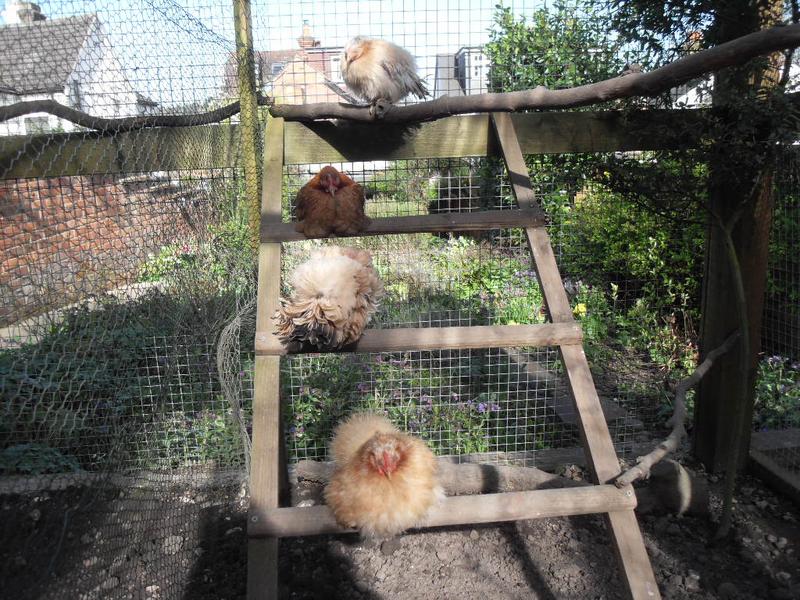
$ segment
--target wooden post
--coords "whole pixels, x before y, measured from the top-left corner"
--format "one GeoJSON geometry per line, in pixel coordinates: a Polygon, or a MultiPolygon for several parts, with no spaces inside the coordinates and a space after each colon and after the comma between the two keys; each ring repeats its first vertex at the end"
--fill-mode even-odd
{"type": "MultiPolygon", "coordinates": [[[[582,344],[561,344],[559,348],[578,416],[579,430],[588,464],[592,470],[596,483],[603,484],[611,482],[620,472],[619,465],[582,344]]],[[[659,599],[660,595],[635,514],[632,510],[606,513],[605,519],[611,533],[621,570],[628,585],[629,596],[634,600],[659,599]]],[[[546,229],[541,226],[525,230],[548,312],[553,323],[572,323],[574,319],[546,229]]],[[[511,117],[505,113],[494,113],[492,120],[517,203],[520,208],[540,210],[511,117]]]]}
{"type": "MultiPolygon", "coordinates": [[[[280,416],[279,356],[256,356],[255,363],[253,413],[253,436],[250,481],[250,505],[248,515],[248,528],[256,527],[270,510],[278,507],[280,490],[282,485],[281,444],[280,416]]],[[[265,182],[259,217],[265,223],[280,222],[283,161],[283,120],[268,118],[264,162],[265,182]]],[[[271,331],[271,317],[278,308],[280,290],[281,244],[277,242],[264,242],[260,244],[258,262],[258,295],[256,321],[256,332],[271,331]]],[[[261,539],[250,539],[248,547],[248,600],[277,598],[278,562],[278,541],[275,536],[261,539]]]]}
{"type": "Polygon", "coordinates": [[[259,249],[260,205],[260,179],[259,158],[260,154],[258,141],[259,129],[258,108],[255,78],[255,64],[252,37],[252,26],[250,0],[233,0],[234,18],[238,73],[238,87],[241,111],[240,115],[241,125],[241,148],[245,179],[245,191],[248,205],[249,225],[252,245],[254,252],[259,249]]]}
{"type": "MultiPolygon", "coordinates": [[[[731,140],[720,140],[710,163],[709,206],[711,215],[706,245],[701,312],[702,316],[700,341],[701,359],[743,324],[734,293],[736,288],[722,224],[732,227],[731,235],[738,259],[744,285],[748,332],[741,338],[749,343],[747,367],[744,370],[740,347],[722,357],[699,385],[695,415],[694,452],[710,471],[720,471],[735,462],[741,470],[747,461],[753,411],[755,378],[759,353],[773,203],[774,158],[769,149],[751,148],[747,154],[741,146],[731,148],[731,140]]],[[[771,56],[768,63],[730,70],[717,75],[714,93],[714,104],[724,109],[740,100],[774,88],[778,84],[780,58],[779,54],[771,56]]],[[[739,2],[718,10],[717,19],[723,41],[772,25],[782,17],[782,3],[774,0],[760,0],[743,12],[739,2]]],[[[730,111],[731,128],[737,127],[736,121],[742,118],[740,108],[730,111]]]]}

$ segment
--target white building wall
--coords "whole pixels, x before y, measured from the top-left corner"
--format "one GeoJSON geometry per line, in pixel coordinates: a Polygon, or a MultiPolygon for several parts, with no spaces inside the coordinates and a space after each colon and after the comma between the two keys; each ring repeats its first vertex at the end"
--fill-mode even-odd
{"type": "Polygon", "coordinates": [[[126,77],[120,64],[113,52],[108,38],[102,31],[100,24],[96,23],[83,45],[76,66],[71,75],[66,89],[70,95],[70,105],[95,116],[109,118],[137,116],[139,111],[136,94],[126,77]]]}
{"type": "MultiPolygon", "coordinates": [[[[52,132],[69,132],[78,129],[73,123],[49,114],[40,112],[27,115],[6,121],[0,122],[0,136],[21,135],[32,135],[43,131],[52,132]]],[[[67,96],[63,93],[54,94],[38,94],[21,97],[14,95],[0,95],[0,106],[5,106],[21,101],[31,101],[52,99],[61,104],[69,105],[67,96]]]]}

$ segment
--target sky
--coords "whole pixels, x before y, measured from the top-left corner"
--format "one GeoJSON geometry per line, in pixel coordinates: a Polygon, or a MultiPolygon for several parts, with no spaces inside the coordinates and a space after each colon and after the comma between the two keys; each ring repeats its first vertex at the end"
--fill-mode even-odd
{"type": "MultiPolygon", "coordinates": [[[[217,95],[221,86],[224,64],[235,49],[232,0],[37,0],[44,14],[50,18],[97,13],[109,36],[116,55],[137,90],[165,105],[198,102],[217,95]]],[[[295,0],[252,0],[254,46],[256,50],[295,49],[304,19],[308,21],[314,36],[325,46],[340,46],[355,35],[367,35],[389,39],[407,48],[416,56],[421,73],[431,81],[436,53],[456,52],[461,47],[486,43],[497,0],[295,0]]],[[[545,2],[541,0],[515,0],[503,2],[517,14],[529,14],[545,2]]]]}

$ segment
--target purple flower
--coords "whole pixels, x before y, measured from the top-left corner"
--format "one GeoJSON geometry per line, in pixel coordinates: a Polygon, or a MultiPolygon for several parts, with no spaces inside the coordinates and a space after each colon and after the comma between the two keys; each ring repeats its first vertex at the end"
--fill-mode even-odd
{"type": "Polygon", "coordinates": [[[298,390],[298,394],[302,395],[306,393],[306,389],[305,386],[299,386],[298,390]]]}
{"type": "Polygon", "coordinates": [[[460,397],[460,395],[459,394],[455,392],[451,392],[451,400],[456,401],[458,401],[460,397]]]}
{"type": "Polygon", "coordinates": [[[793,362],[791,365],[791,369],[795,371],[800,371],[800,362],[793,362]]]}
{"type": "Polygon", "coordinates": [[[430,406],[432,405],[432,399],[429,395],[425,394],[424,393],[421,397],[421,401],[430,406]]]}
{"type": "Polygon", "coordinates": [[[357,385],[357,391],[361,393],[365,393],[370,390],[369,389],[369,384],[365,383],[362,382],[357,385]]]}
{"type": "Polygon", "coordinates": [[[773,366],[777,366],[782,364],[783,363],[783,359],[781,356],[775,355],[768,358],[767,357],[767,361],[768,365],[773,366]]]}
{"type": "Polygon", "coordinates": [[[490,410],[494,412],[500,411],[500,406],[497,404],[492,404],[490,410]]]}
{"type": "Polygon", "coordinates": [[[381,364],[384,362],[383,357],[382,355],[378,355],[375,359],[375,361],[377,364],[381,364]]]}
{"type": "Polygon", "coordinates": [[[245,376],[245,372],[244,371],[240,371],[239,373],[239,377],[241,378],[245,376]]]}
{"type": "Polygon", "coordinates": [[[479,413],[483,413],[486,412],[486,408],[487,408],[485,403],[481,402],[480,404],[479,402],[477,409],[479,413]]]}

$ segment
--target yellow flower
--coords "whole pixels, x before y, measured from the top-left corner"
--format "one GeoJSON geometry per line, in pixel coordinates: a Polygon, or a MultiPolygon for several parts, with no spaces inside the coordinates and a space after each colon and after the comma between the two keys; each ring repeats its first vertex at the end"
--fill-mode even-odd
{"type": "Polygon", "coordinates": [[[579,303],[574,307],[573,312],[575,316],[579,317],[583,317],[585,316],[587,312],[587,308],[585,304],[586,303],[579,303]]]}

